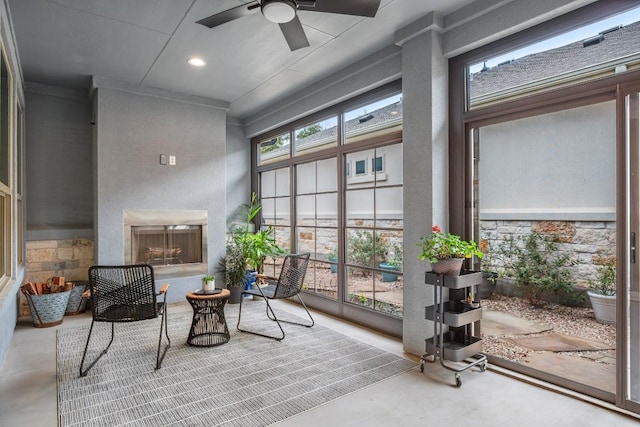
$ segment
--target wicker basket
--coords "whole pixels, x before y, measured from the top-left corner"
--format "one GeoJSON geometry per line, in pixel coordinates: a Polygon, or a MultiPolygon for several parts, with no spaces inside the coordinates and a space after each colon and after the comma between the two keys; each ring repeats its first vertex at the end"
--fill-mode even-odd
{"type": "Polygon", "coordinates": [[[464,262],[464,258],[448,258],[444,259],[439,259],[436,263],[432,264],[432,272],[438,274],[450,276],[459,276],[461,271],[462,266],[464,262]]]}
{"type": "Polygon", "coordinates": [[[82,297],[82,295],[88,287],[89,281],[74,281],[74,286],[70,292],[68,301],[65,312],[65,315],[75,315],[80,314],[86,310],[87,299],[82,297]]]}
{"type": "Polygon", "coordinates": [[[65,312],[71,291],[66,291],[57,293],[38,295],[32,295],[24,292],[30,309],[33,321],[35,327],[43,328],[55,326],[62,323],[65,312]]]}

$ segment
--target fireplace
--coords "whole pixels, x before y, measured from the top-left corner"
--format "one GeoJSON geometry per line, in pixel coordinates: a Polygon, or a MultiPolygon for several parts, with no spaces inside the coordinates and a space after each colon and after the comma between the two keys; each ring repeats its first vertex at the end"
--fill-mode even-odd
{"type": "Polygon", "coordinates": [[[203,274],[208,271],[207,258],[207,211],[195,210],[129,210],[124,212],[124,236],[125,264],[151,264],[154,268],[156,278],[167,278],[203,274]]]}

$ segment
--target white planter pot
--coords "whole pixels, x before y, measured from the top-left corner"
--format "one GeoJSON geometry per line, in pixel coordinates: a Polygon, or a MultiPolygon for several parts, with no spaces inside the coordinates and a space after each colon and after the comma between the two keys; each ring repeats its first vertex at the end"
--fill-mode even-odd
{"type": "Polygon", "coordinates": [[[215,288],[215,280],[205,281],[203,279],[202,284],[202,290],[206,292],[209,292],[214,290],[215,288]]]}
{"type": "Polygon", "coordinates": [[[595,314],[596,319],[599,323],[615,325],[616,315],[616,296],[608,296],[588,291],[588,295],[595,314]]]}

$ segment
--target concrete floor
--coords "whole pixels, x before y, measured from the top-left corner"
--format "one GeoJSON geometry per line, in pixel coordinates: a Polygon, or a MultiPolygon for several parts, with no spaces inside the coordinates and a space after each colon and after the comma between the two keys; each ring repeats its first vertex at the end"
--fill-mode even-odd
{"type": "MultiPolygon", "coordinates": [[[[429,425],[489,427],[510,426],[578,426],[582,427],[597,426],[637,426],[639,420],[584,400],[518,380],[492,370],[484,372],[470,370],[462,373],[462,388],[454,387],[453,374],[437,364],[426,364],[424,375],[418,368],[383,381],[278,423],[277,426],[373,426],[408,427],[429,425]]],[[[19,321],[4,363],[0,370],[0,427],[52,427],[57,425],[55,342],[55,328],[90,324],[90,315],[84,315],[64,318],[64,324],[54,328],[40,329],[32,327],[29,320],[19,321]]],[[[318,313],[314,313],[316,322],[396,354],[403,355],[401,342],[318,313]]],[[[280,301],[279,308],[299,314],[299,306],[280,301]]],[[[185,302],[171,305],[170,310],[191,310],[185,302]]],[[[419,359],[404,355],[415,361],[419,359]]]]}

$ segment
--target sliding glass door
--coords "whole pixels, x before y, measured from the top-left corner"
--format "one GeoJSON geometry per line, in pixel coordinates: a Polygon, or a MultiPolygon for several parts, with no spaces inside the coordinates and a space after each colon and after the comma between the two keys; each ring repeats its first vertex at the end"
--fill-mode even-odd
{"type": "Polygon", "coordinates": [[[626,257],[624,272],[618,286],[619,291],[617,301],[619,309],[618,317],[622,324],[620,329],[623,349],[619,358],[620,366],[618,370],[621,383],[621,404],[626,408],[636,412],[640,412],[640,261],[637,247],[640,234],[640,94],[637,87],[624,97],[624,117],[625,164],[626,172],[625,177],[626,199],[626,228],[624,249],[626,257]]]}

